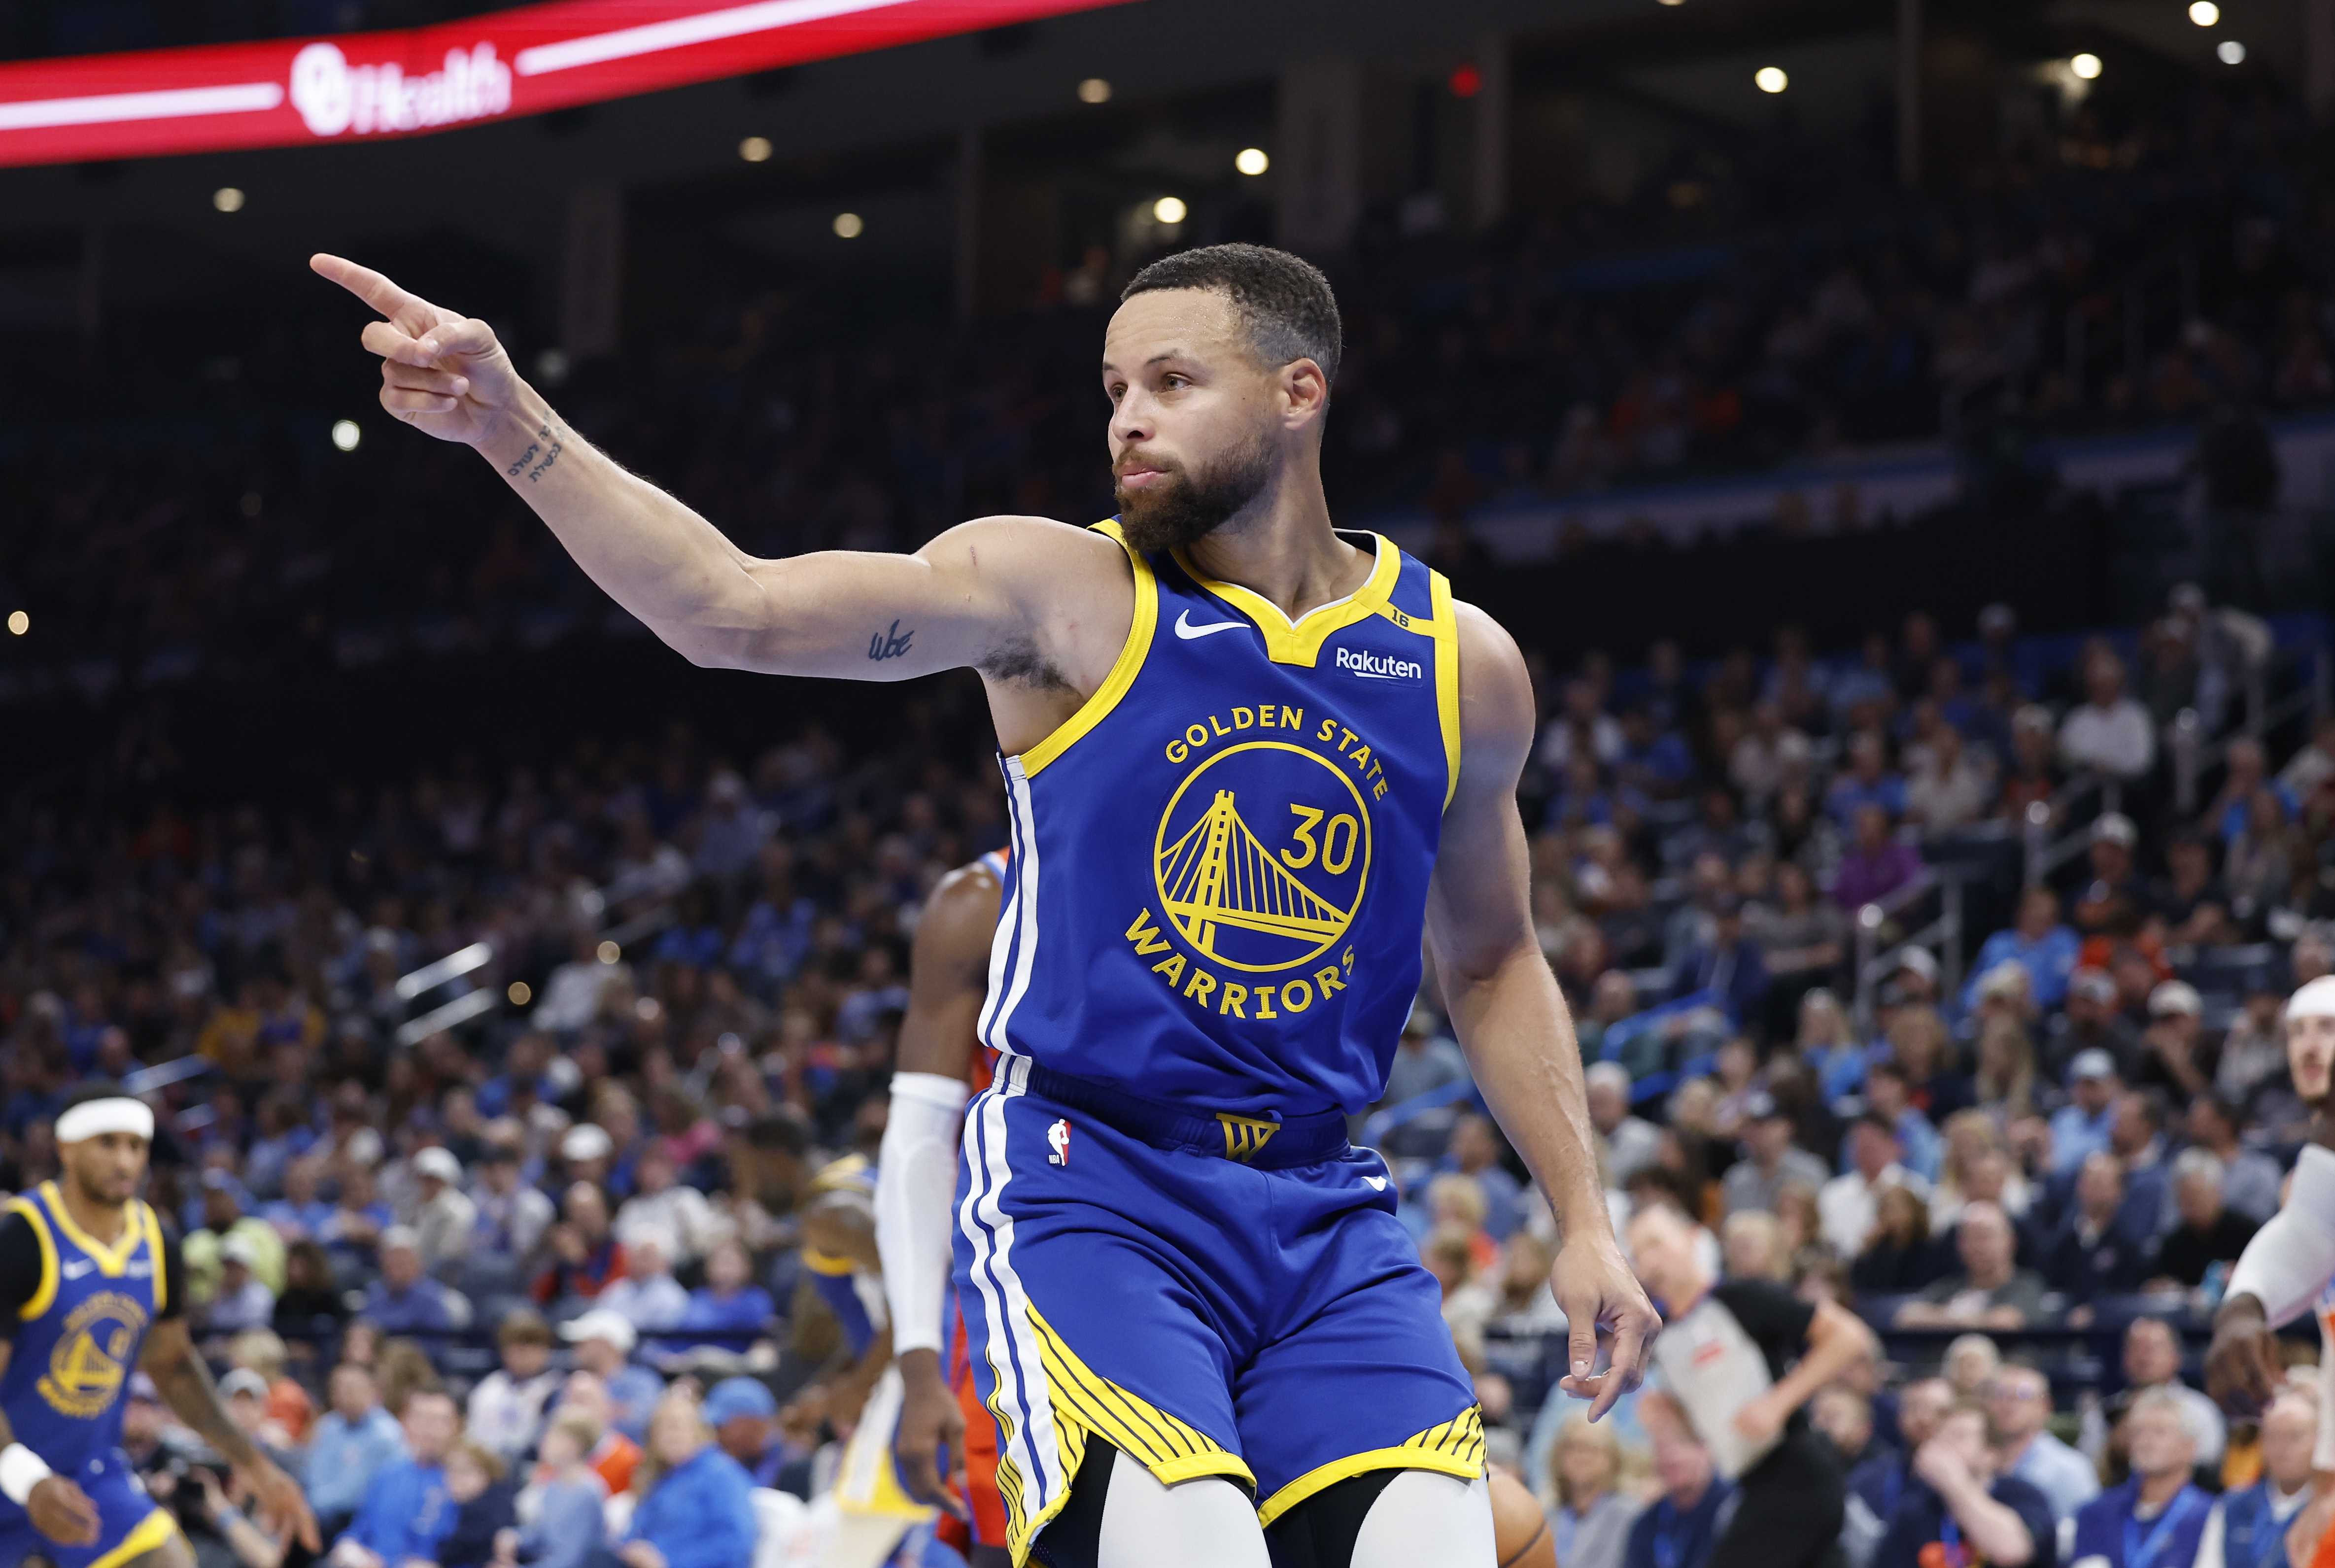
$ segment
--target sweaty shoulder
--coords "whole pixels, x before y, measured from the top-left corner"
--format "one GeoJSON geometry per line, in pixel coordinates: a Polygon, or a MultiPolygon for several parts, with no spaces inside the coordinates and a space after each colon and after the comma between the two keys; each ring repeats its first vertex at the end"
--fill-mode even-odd
{"type": "Polygon", "coordinates": [[[1134,615],[1133,572],[1123,547],[1103,533],[1044,518],[1007,515],[974,519],[945,531],[917,553],[964,584],[965,593],[1000,610],[999,635],[974,664],[992,686],[1090,694],[1107,677],[1127,637],[1134,615]]]}
{"type": "Polygon", "coordinates": [[[938,953],[977,946],[981,959],[985,963],[990,938],[997,923],[1002,887],[999,879],[987,865],[978,861],[956,868],[943,877],[926,901],[916,927],[915,945],[919,962],[928,951],[938,953]]]}
{"type": "Polygon", "coordinates": [[[1471,604],[1455,601],[1459,670],[1458,686],[1462,752],[1461,780],[1512,791],[1531,748],[1535,727],[1534,699],[1528,673],[1522,654],[1511,634],[1486,612],[1471,604]]]}

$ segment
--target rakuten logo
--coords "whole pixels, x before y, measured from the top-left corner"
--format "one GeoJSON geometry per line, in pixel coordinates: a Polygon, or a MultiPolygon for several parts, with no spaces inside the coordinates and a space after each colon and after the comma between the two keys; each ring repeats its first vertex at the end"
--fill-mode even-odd
{"type": "Polygon", "coordinates": [[[1419,663],[1372,654],[1367,652],[1339,648],[1335,654],[1336,666],[1363,678],[1419,680],[1423,678],[1423,668],[1419,663]]]}
{"type": "Polygon", "coordinates": [[[412,131],[508,112],[512,101],[512,72],[498,58],[492,42],[481,42],[470,50],[449,49],[441,69],[410,78],[397,63],[351,66],[339,46],[320,41],[300,50],[291,69],[290,96],[309,131],[319,137],[381,131],[412,131]]]}

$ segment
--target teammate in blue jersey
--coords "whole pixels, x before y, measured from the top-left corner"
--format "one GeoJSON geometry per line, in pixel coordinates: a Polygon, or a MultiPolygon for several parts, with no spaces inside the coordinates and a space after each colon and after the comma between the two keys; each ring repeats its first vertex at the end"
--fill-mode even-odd
{"type": "Polygon", "coordinates": [[[700,664],[804,675],[897,680],[968,665],[983,676],[1012,808],[1012,850],[980,1031],[1000,1059],[994,1082],[964,1111],[954,1260],[982,1398],[996,1427],[1012,1559],[1073,1565],[1365,1568],[1496,1563],[1479,1413],[1380,1158],[1346,1143],[1346,1118],[1378,1099],[1428,954],[1480,1091],[1549,1198],[1565,1236],[1551,1286],[1572,1327],[1564,1389],[1601,1414],[1641,1376],[1653,1314],[1614,1241],[1597,1176],[1573,1028],[1529,919],[1526,839],[1514,797],[1536,719],[1524,660],[1508,634],[1385,538],[1332,526],[1319,458],[1342,343],[1336,302],[1323,275],[1292,255],[1221,245],[1165,257],[1131,281],[1106,333],[1100,370],[1119,517],[1087,530],[1029,517],[988,517],[949,530],[912,556],[829,552],[768,561],[738,551],[713,525],[591,448],[518,374],[490,331],[338,257],[313,264],[383,313],[363,339],[383,360],[383,407],[423,431],[478,448],[598,583],[667,643],[700,664]]]}
{"type": "Polygon", "coordinates": [[[119,1444],[131,1372],[146,1370],[172,1410],[245,1474],[262,1506],[290,1523],[311,1552],[318,1549],[317,1530],[299,1486],[257,1450],[228,1415],[190,1338],[185,1316],[185,1273],[175,1238],[136,1194],[144,1176],[153,1128],[151,1108],[110,1084],[73,1092],[53,1122],[61,1176],[11,1201],[0,1223],[0,1568],[38,1559],[60,1568],[193,1568],[193,1554],[170,1513],[149,1499],[119,1444]]]}

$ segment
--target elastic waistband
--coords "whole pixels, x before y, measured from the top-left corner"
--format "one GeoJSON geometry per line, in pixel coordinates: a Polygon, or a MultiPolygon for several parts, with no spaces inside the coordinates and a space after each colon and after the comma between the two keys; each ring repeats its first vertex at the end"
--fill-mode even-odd
{"type": "Polygon", "coordinates": [[[1335,1110],[1290,1118],[1273,1112],[1259,1116],[1197,1112],[1187,1108],[1151,1101],[1109,1086],[1051,1070],[1023,1057],[1002,1057],[995,1074],[997,1085],[1008,1095],[1028,1093],[1091,1116],[1150,1145],[1216,1156],[1260,1168],[1281,1168],[1316,1163],[1342,1155],[1349,1147],[1346,1117],[1335,1110]]]}

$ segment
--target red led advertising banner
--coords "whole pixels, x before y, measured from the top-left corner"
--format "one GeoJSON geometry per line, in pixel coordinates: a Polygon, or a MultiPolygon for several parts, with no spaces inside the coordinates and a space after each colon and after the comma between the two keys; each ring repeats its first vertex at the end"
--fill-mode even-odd
{"type": "Polygon", "coordinates": [[[709,0],[559,0],[425,28],[0,63],[0,165],[40,164],[257,147],[305,145],[432,132],[1087,9],[1123,0],[766,0],[726,6],[709,0]]]}

